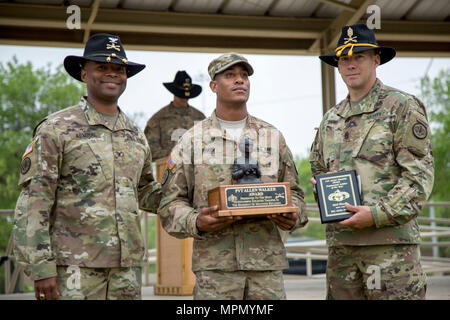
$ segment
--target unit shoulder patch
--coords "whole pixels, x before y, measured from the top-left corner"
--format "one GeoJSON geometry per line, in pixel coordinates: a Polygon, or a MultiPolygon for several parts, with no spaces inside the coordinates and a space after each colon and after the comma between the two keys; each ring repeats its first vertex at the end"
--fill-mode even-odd
{"type": "Polygon", "coordinates": [[[428,134],[428,131],[426,125],[425,125],[421,122],[417,120],[415,124],[412,127],[412,132],[413,134],[416,138],[421,140],[426,138],[428,134]]]}
{"type": "Polygon", "coordinates": [[[30,170],[31,166],[31,159],[28,157],[26,157],[22,159],[20,170],[22,175],[24,175],[30,170]]]}
{"type": "Polygon", "coordinates": [[[426,118],[421,114],[417,112],[412,112],[407,122],[407,127],[405,131],[405,135],[403,145],[415,154],[419,156],[423,156],[427,154],[429,145],[428,143],[430,131],[429,126],[426,121],[426,118]]]}

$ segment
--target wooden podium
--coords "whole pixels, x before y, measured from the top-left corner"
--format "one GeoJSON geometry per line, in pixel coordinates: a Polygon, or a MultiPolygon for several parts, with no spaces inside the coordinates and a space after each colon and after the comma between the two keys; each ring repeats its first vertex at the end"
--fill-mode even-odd
{"type": "MultiPolygon", "coordinates": [[[[157,217],[157,259],[158,263],[157,268],[157,283],[154,287],[154,295],[192,295],[193,290],[195,283],[195,276],[192,270],[192,258],[193,238],[178,239],[169,235],[162,227],[159,217],[157,217]]],[[[156,178],[160,183],[164,172],[167,167],[167,158],[156,160],[156,178]]]]}

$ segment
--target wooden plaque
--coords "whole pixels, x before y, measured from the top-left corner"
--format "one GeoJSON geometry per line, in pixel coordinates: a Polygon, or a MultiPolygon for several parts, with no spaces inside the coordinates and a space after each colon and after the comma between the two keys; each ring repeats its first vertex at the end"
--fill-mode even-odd
{"type": "Polygon", "coordinates": [[[334,173],[323,174],[315,175],[317,195],[321,221],[323,223],[338,222],[346,219],[352,216],[354,213],[346,210],[345,206],[345,202],[349,203],[350,205],[357,206],[361,205],[360,194],[356,172],[354,169],[349,171],[342,171],[334,173]]]}
{"type": "Polygon", "coordinates": [[[260,216],[277,213],[294,212],[298,210],[298,207],[292,204],[290,182],[281,182],[279,183],[245,184],[227,185],[223,185],[213,189],[208,192],[208,200],[209,206],[218,205],[219,209],[211,215],[216,216],[260,216]]]}

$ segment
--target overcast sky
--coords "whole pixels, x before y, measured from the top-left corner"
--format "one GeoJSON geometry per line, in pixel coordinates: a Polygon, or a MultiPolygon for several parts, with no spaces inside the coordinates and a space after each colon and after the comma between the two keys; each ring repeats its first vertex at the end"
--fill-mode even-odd
{"type": "MultiPolygon", "coordinates": [[[[250,97],[247,105],[249,113],[274,125],[282,132],[293,154],[306,156],[315,135],[314,128],[318,126],[322,117],[321,85],[320,74],[320,61],[318,57],[306,56],[264,55],[259,54],[245,55],[256,72],[250,77],[251,86],[250,97]]],[[[173,96],[161,83],[172,82],[177,71],[186,70],[193,79],[193,83],[202,85],[203,90],[201,95],[188,102],[209,116],[215,108],[215,96],[209,88],[209,78],[207,68],[210,61],[223,53],[191,53],[140,51],[126,50],[128,60],[146,64],[146,68],[140,73],[128,80],[127,88],[119,100],[120,107],[127,114],[142,112],[145,116],[138,119],[139,126],[143,129],[148,118],[171,101],[173,96]]],[[[450,58],[396,58],[377,69],[377,75],[384,83],[420,97],[420,78],[427,74],[432,77],[436,76],[441,69],[450,68],[450,58]]],[[[83,49],[0,45],[0,63],[6,63],[16,54],[19,62],[31,61],[34,67],[41,67],[50,63],[54,67],[60,64],[67,55],[82,55],[83,49]]],[[[347,94],[346,88],[336,71],[336,89],[337,101],[344,99],[347,94]]]]}

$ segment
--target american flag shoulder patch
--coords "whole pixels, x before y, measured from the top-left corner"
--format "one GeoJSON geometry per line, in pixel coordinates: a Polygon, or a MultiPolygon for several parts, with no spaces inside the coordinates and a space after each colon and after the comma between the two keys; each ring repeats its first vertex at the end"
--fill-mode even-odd
{"type": "Polygon", "coordinates": [[[168,168],[171,170],[172,170],[176,163],[176,160],[172,153],[169,156],[167,163],[168,168]]]}
{"type": "Polygon", "coordinates": [[[33,151],[34,147],[34,141],[32,141],[27,147],[22,157],[22,159],[24,158],[33,151]]]}

